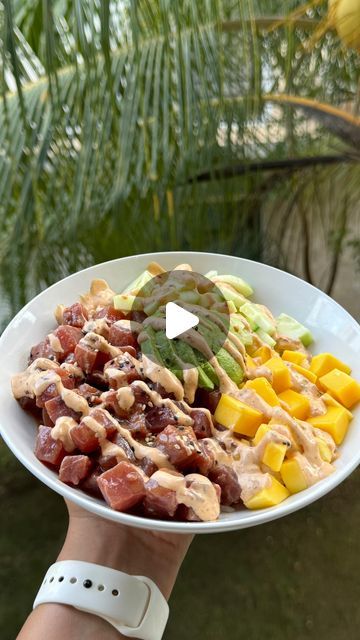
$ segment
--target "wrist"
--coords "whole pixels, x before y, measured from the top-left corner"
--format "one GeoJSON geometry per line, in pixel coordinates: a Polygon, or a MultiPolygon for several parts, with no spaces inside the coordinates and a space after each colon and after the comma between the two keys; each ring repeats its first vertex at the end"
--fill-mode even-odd
{"type": "Polygon", "coordinates": [[[144,531],[122,526],[99,518],[89,517],[71,517],[67,534],[63,547],[57,560],[80,560],[106,566],[133,575],[143,575],[153,580],[167,599],[170,595],[181,563],[191,539],[186,536],[168,536],[149,531],[144,531]]]}

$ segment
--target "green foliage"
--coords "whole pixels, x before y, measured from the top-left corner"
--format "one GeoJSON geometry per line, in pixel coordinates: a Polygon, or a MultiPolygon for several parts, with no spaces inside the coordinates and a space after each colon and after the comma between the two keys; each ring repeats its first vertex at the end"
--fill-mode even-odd
{"type": "MultiPolygon", "coordinates": [[[[316,157],[321,167],[323,155],[341,155],[340,183],[358,193],[359,176],[352,161],[356,153],[349,137],[343,141],[324,105],[323,119],[293,105],[272,100],[268,94],[290,94],[336,105],[351,104],[355,115],[358,103],[356,54],[344,50],[331,30],[316,42],[311,40],[326,16],[326,3],[317,4],[297,19],[269,28],[272,18],[285,17],[302,4],[298,1],[252,0],[209,0],[172,2],[168,0],[71,0],[3,0],[0,11],[2,42],[2,101],[0,111],[0,286],[6,306],[4,314],[12,314],[38,290],[70,272],[99,261],[133,253],[164,249],[213,250],[282,262],[292,270],[290,253],[279,245],[276,257],[271,250],[273,238],[261,230],[269,223],[272,204],[285,194],[288,216],[283,220],[286,227],[305,205],[315,183],[313,170],[294,168],[294,159],[316,157]],[[266,164],[275,160],[285,161],[282,169],[269,169],[266,164]],[[252,167],[253,162],[263,162],[261,169],[252,167]],[[198,182],[198,175],[206,174],[208,179],[198,182]]],[[[332,262],[344,245],[334,240],[333,225],[326,225],[328,261],[332,262]]],[[[323,182],[338,180],[336,169],[323,167],[323,182]]]]}

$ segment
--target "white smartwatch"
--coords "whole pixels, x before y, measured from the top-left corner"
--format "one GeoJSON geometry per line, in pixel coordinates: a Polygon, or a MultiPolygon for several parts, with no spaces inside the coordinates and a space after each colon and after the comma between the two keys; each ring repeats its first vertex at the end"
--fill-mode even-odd
{"type": "Polygon", "coordinates": [[[154,582],[145,576],[132,576],[117,570],[91,563],[80,561],[67,560],[54,563],[47,572],[33,604],[33,608],[45,603],[58,603],[70,605],[80,610],[94,614],[104,619],[125,636],[145,640],[161,640],[167,621],[169,613],[169,608],[166,600],[154,582]]]}

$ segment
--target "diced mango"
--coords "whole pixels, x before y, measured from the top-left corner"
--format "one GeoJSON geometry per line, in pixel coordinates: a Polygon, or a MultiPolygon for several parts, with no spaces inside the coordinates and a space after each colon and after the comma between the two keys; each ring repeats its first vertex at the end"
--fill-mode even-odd
{"type": "Polygon", "coordinates": [[[299,365],[295,364],[293,364],[293,368],[299,373],[305,377],[311,382],[316,385],[317,380],[317,376],[311,371],[299,365]]]}
{"type": "Polygon", "coordinates": [[[308,485],[306,478],[297,459],[295,457],[284,461],[281,467],[280,471],[281,477],[285,485],[291,494],[294,494],[306,489],[308,485]]]}
{"type": "Polygon", "coordinates": [[[269,442],[266,446],[262,458],[262,462],[274,471],[276,472],[280,471],[280,469],[284,460],[287,449],[287,447],[285,444],[274,442],[269,442]]]}
{"type": "Polygon", "coordinates": [[[214,415],[215,421],[227,428],[233,428],[236,433],[252,437],[254,436],[258,428],[264,419],[263,414],[242,402],[226,394],[222,394],[214,415]]]}
{"type": "Polygon", "coordinates": [[[353,378],[339,369],[336,368],[328,373],[320,377],[319,381],[322,387],[332,394],[337,400],[347,408],[350,408],[360,400],[360,384],[353,378]]]}
{"type": "Polygon", "coordinates": [[[314,438],[317,442],[319,447],[319,451],[322,458],[325,462],[331,463],[332,459],[332,456],[330,448],[322,438],[318,437],[314,438]]]}
{"type": "Polygon", "coordinates": [[[265,435],[265,434],[271,430],[271,426],[270,428],[266,423],[262,423],[257,430],[253,440],[254,445],[257,445],[265,435]]]}
{"type": "Polygon", "coordinates": [[[291,415],[296,418],[300,420],[306,420],[309,414],[310,410],[310,404],[309,399],[305,396],[293,390],[289,389],[279,394],[278,395],[280,401],[284,402],[286,411],[291,415]]]}
{"type": "Polygon", "coordinates": [[[345,408],[341,407],[329,407],[326,414],[308,419],[308,422],[315,427],[327,432],[332,436],[337,445],[341,444],[347,432],[349,424],[349,419],[345,408]]]}
{"type": "Polygon", "coordinates": [[[272,373],[273,380],[272,381],[272,386],[276,393],[279,393],[291,387],[291,379],[290,372],[288,368],[284,363],[281,358],[273,357],[266,362],[266,367],[270,369],[272,373]]]}
{"type": "Polygon", "coordinates": [[[327,405],[325,406],[335,406],[339,407],[344,408],[349,418],[350,422],[353,418],[353,414],[347,409],[343,407],[343,405],[334,398],[334,397],[327,393],[325,393],[321,396],[321,400],[327,405]]]}
{"type": "Polygon", "coordinates": [[[249,500],[245,502],[245,506],[249,509],[261,509],[270,507],[279,504],[289,496],[289,492],[286,487],[273,477],[271,477],[271,482],[270,486],[264,489],[259,492],[249,500]]]}
{"type": "Polygon", "coordinates": [[[301,352],[295,351],[285,350],[282,354],[282,358],[283,360],[291,362],[295,364],[302,365],[306,362],[307,358],[306,354],[301,352]]]}
{"type": "Polygon", "coordinates": [[[255,379],[247,381],[245,387],[252,389],[258,393],[265,402],[267,402],[271,406],[281,405],[275,392],[266,378],[260,377],[255,379]]]}
{"type": "Polygon", "coordinates": [[[313,357],[310,366],[310,370],[318,377],[323,376],[334,369],[337,369],[347,374],[351,374],[351,368],[333,355],[329,353],[322,353],[313,357]]]}
{"type": "Polygon", "coordinates": [[[260,358],[262,363],[264,363],[268,361],[272,356],[272,351],[270,347],[266,345],[264,345],[255,351],[253,355],[255,357],[260,358]]]}
{"type": "Polygon", "coordinates": [[[253,359],[250,355],[247,354],[246,357],[246,366],[249,368],[255,368],[257,366],[253,359]]]}

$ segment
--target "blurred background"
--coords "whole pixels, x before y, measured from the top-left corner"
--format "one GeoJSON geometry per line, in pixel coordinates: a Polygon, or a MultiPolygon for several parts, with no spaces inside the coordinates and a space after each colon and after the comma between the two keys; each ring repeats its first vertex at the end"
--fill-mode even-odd
{"type": "MultiPolygon", "coordinates": [[[[360,0],[351,0],[153,0],[1,0],[0,5],[1,88],[0,109],[0,325],[2,329],[25,302],[53,282],[83,267],[121,256],[157,250],[198,250],[228,253],[272,264],[298,275],[328,292],[360,320],[360,0]]],[[[360,620],[360,503],[360,472],[356,472],[341,487],[315,505],[285,519],[247,531],[197,538],[185,563],[171,602],[172,613],[165,639],[257,639],[263,635],[272,640],[315,638],[319,640],[357,640],[360,620]]],[[[13,639],[31,607],[35,592],[48,565],[53,561],[65,532],[66,516],[62,500],[29,475],[1,443],[0,448],[0,582],[0,638],[13,639]]]]}

